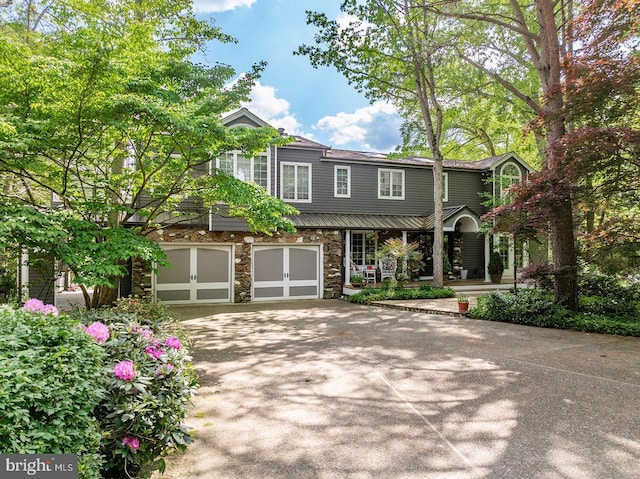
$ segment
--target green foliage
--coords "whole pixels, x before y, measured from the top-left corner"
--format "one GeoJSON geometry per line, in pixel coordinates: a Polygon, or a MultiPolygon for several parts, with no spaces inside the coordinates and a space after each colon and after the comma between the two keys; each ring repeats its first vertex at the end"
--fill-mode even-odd
{"type": "MultiPolygon", "coordinates": [[[[223,213],[245,218],[250,228],[266,232],[295,230],[286,217],[297,210],[272,196],[255,184],[236,180],[210,167],[212,159],[224,151],[241,150],[249,156],[286,140],[273,128],[225,128],[220,119],[225,113],[240,107],[265,65],[256,64],[236,82],[234,69],[219,63],[209,66],[192,63],[192,54],[210,41],[234,41],[209,23],[197,19],[190,2],[149,0],[142,2],[3,2],[0,8],[0,86],[0,205],[27,205],[31,207],[1,215],[0,224],[14,216],[15,222],[5,227],[16,233],[13,239],[28,240],[28,245],[68,263],[80,285],[114,287],[129,257],[139,257],[149,261],[163,261],[161,249],[145,240],[144,235],[167,219],[175,216],[201,219],[222,201],[229,206],[223,213]],[[50,209],[52,194],[70,214],[63,218],[50,209]]],[[[94,307],[109,296],[94,288],[94,307]]]]}
{"type": "Polygon", "coordinates": [[[184,340],[166,334],[170,330],[175,335],[175,330],[164,308],[136,299],[120,300],[113,309],[92,310],[87,312],[77,311],[73,314],[89,325],[97,320],[109,327],[109,339],[102,344],[107,355],[108,372],[107,394],[96,410],[103,434],[101,450],[106,459],[102,473],[105,478],[135,477],[148,478],[154,470],[164,471],[164,456],[176,451],[184,451],[192,440],[182,423],[197,384],[196,377],[184,340]],[[136,376],[129,381],[116,377],[114,366],[124,361],[132,361],[136,376]]]}
{"type": "Polygon", "coordinates": [[[581,295],[590,296],[600,296],[606,298],[614,299],[622,301],[632,301],[640,299],[636,295],[636,288],[623,286],[614,276],[605,275],[600,273],[589,272],[579,276],[578,281],[578,290],[581,295]]]}
{"type": "Polygon", "coordinates": [[[455,297],[455,293],[452,289],[447,287],[443,288],[435,288],[429,285],[422,285],[418,288],[397,288],[389,286],[381,288],[366,288],[359,292],[347,298],[351,302],[361,304],[370,304],[375,301],[394,300],[423,299],[427,299],[448,298],[455,297]]]}
{"type": "Polygon", "coordinates": [[[0,450],[4,453],[77,453],[79,457],[79,477],[83,479],[98,478],[102,460],[99,453],[101,435],[99,423],[93,415],[94,408],[105,398],[104,363],[106,354],[79,326],[78,322],[66,316],[55,316],[0,306],[0,450]]]}
{"type": "Polygon", "coordinates": [[[640,336],[640,306],[638,302],[621,302],[615,299],[603,297],[580,297],[581,312],[573,312],[555,303],[551,296],[536,290],[525,290],[519,289],[517,294],[510,293],[494,292],[479,298],[477,307],[470,310],[467,315],[473,318],[550,328],[571,329],[582,331],[634,336],[640,336]]]}

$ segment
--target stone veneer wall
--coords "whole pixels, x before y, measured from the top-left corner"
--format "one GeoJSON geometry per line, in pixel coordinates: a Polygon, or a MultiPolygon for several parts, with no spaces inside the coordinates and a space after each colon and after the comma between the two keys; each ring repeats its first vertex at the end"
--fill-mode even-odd
{"type": "MultiPolygon", "coordinates": [[[[235,267],[234,302],[251,302],[251,249],[253,244],[322,244],[323,260],[324,277],[321,286],[324,290],[322,295],[326,299],[338,299],[342,293],[342,269],[343,247],[342,234],[340,230],[300,229],[295,235],[277,234],[270,236],[258,233],[236,232],[218,232],[202,229],[182,227],[170,227],[151,233],[150,238],[163,243],[179,243],[192,244],[196,243],[229,244],[235,244],[235,254],[234,263],[235,267]]],[[[140,261],[134,261],[132,275],[132,294],[136,296],[150,297],[152,293],[152,275],[149,266],[140,261]]]]}

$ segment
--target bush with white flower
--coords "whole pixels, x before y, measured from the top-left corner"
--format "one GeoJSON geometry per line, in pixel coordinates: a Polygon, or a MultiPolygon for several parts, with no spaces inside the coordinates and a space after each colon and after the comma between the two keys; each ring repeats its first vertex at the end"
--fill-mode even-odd
{"type": "Polygon", "coordinates": [[[192,440],[182,423],[196,387],[196,378],[187,349],[175,334],[167,334],[171,329],[171,324],[163,309],[155,305],[151,307],[143,302],[134,304],[129,300],[123,300],[113,309],[73,313],[85,324],[85,332],[104,348],[108,358],[107,395],[96,410],[96,414],[101,424],[103,435],[101,451],[105,458],[102,474],[106,479],[125,477],[150,477],[154,470],[164,471],[164,456],[172,452],[185,450],[192,440]]]}

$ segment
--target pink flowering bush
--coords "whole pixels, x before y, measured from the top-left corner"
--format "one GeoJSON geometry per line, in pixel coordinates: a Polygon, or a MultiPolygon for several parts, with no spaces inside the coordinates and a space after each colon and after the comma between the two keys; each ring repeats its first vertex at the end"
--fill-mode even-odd
{"type": "Polygon", "coordinates": [[[185,341],[178,338],[170,320],[158,305],[150,306],[139,300],[125,302],[125,308],[119,303],[115,308],[95,311],[77,312],[82,322],[90,325],[84,330],[98,342],[94,335],[97,330],[105,331],[94,324],[98,323],[107,328],[108,339],[101,343],[109,359],[108,365],[107,394],[96,411],[103,430],[102,451],[106,463],[100,473],[105,479],[126,477],[149,478],[155,469],[164,470],[164,456],[175,451],[183,451],[192,440],[182,423],[196,387],[196,378],[185,341]],[[139,315],[154,312],[154,318],[139,315]]]}
{"type": "Polygon", "coordinates": [[[44,304],[40,299],[32,298],[25,302],[22,309],[35,313],[50,314],[54,316],[58,316],[59,312],[55,306],[51,304],[44,304]]]}
{"type": "Polygon", "coordinates": [[[113,374],[116,378],[126,382],[132,381],[137,375],[134,364],[130,361],[120,361],[114,366],[113,370],[113,374]]]}
{"type": "Polygon", "coordinates": [[[101,425],[94,414],[105,397],[107,379],[105,373],[107,358],[104,349],[79,327],[79,322],[63,314],[53,319],[51,310],[38,301],[29,300],[22,309],[0,304],[0,452],[5,454],[66,452],[78,454],[78,479],[99,479],[103,461],[100,450],[102,435],[101,425]]]}
{"type": "Polygon", "coordinates": [[[84,327],[85,332],[94,338],[95,341],[99,343],[105,342],[109,337],[109,330],[107,326],[102,323],[98,321],[95,321],[88,326],[84,327]]]}

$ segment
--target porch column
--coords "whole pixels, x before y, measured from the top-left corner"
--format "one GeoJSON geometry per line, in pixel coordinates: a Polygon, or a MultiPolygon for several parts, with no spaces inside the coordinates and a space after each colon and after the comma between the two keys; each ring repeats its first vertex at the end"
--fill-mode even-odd
{"type": "MultiPolygon", "coordinates": [[[[402,241],[403,245],[407,245],[407,231],[403,231],[401,232],[402,236],[402,241]]],[[[402,264],[402,270],[405,274],[409,273],[407,271],[407,262],[406,258],[404,258],[402,264]]]]}
{"type": "Polygon", "coordinates": [[[351,284],[351,260],[350,256],[351,252],[351,237],[350,230],[345,230],[345,244],[343,257],[345,276],[345,284],[351,284]]]}
{"type": "Polygon", "coordinates": [[[485,234],[485,260],[484,264],[485,278],[484,282],[490,282],[490,279],[488,271],[488,263],[490,256],[491,253],[490,248],[490,243],[489,234],[485,234]]]}

